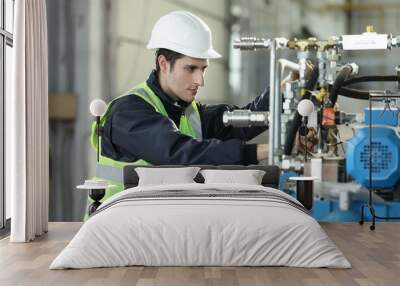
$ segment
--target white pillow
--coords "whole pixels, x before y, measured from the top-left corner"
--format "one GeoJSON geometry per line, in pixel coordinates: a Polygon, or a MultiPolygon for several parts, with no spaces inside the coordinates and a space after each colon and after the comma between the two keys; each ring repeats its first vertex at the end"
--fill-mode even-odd
{"type": "Polygon", "coordinates": [[[262,170],[225,170],[208,169],[200,171],[200,172],[204,178],[206,183],[231,183],[240,184],[257,185],[261,185],[264,176],[266,172],[262,170]]]}
{"type": "Polygon", "coordinates": [[[189,167],[167,168],[153,168],[139,167],[134,169],[138,175],[139,179],[138,186],[157,185],[174,184],[195,183],[194,179],[201,168],[197,167],[189,167]]]}

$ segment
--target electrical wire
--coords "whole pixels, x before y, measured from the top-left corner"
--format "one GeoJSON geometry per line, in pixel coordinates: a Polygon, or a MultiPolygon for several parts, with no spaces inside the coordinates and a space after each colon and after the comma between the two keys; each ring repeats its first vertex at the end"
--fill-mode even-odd
{"type": "Polygon", "coordinates": [[[395,75],[385,75],[381,76],[377,75],[372,75],[374,76],[366,76],[354,77],[350,79],[345,80],[342,85],[342,86],[346,86],[357,83],[368,82],[396,82],[399,80],[399,76],[395,75]]]}

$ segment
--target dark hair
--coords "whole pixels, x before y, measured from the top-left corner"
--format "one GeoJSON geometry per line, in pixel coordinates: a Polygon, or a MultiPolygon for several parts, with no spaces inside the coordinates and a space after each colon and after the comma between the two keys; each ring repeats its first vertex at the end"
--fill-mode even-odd
{"type": "Polygon", "coordinates": [[[165,57],[168,62],[170,62],[171,66],[171,71],[173,68],[176,60],[177,60],[183,57],[184,57],[184,55],[180,53],[175,52],[171,50],[162,48],[158,48],[160,49],[157,49],[155,54],[156,56],[156,60],[155,58],[156,64],[156,70],[158,74],[160,70],[160,67],[158,61],[159,56],[162,55],[165,57]]]}

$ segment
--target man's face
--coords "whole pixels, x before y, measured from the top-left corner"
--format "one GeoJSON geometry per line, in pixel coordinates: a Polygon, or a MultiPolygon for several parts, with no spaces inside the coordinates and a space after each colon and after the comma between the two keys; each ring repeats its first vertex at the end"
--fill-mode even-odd
{"type": "Polygon", "coordinates": [[[162,65],[160,61],[160,75],[164,78],[159,80],[163,82],[162,86],[165,92],[175,100],[181,100],[188,103],[192,102],[194,100],[199,88],[200,87],[204,86],[204,79],[205,71],[208,65],[208,59],[201,59],[185,56],[176,60],[172,70],[170,62],[166,61],[162,65]]]}

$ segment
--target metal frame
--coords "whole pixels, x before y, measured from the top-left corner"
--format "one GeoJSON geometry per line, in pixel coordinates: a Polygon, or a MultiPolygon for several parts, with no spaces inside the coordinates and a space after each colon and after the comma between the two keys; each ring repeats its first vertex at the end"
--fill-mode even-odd
{"type": "Polygon", "coordinates": [[[268,161],[269,166],[275,164],[275,158],[276,140],[274,140],[276,132],[275,128],[276,128],[275,120],[277,115],[276,104],[275,92],[276,92],[275,88],[276,84],[275,78],[275,74],[277,66],[277,61],[276,56],[277,52],[276,41],[275,39],[271,39],[269,48],[270,50],[270,72],[269,77],[270,87],[269,94],[270,92],[269,99],[269,107],[270,115],[269,130],[268,161]]]}
{"type": "Polygon", "coordinates": [[[5,8],[5,0],[0,0],[1,10],[2,17],[0,25],[0,62],[3,64],[0,68],[0,226],[1,234],[3,235],[9,232],[10,228],[10,220],[6,220],[6,201],[5,178],[5,157],[4,159],[5,151],[5,94],[6,86],[5,88],[6,60],[6,45],[13,47],[13,34],[7,31],[5,27],[5,15],[6,17],[5,8]]]}
{"type": "Polygon", "coordinates": [[[5,227],[6,207],[6,203],[4,183],[4,153],[4,126],[5,126],[4,122],[5,118],[4,113],[4,104],[5,98],[4,93],[5,89],[4,86],[5,64],[5,44],[5,39],[6,37],[4,28],[5,24],[5,0],[1,0],[1,17],[2,17],[0,25],[0,61],[2,65],[0,69],[0,229],[4,229],[5,227]]]}

